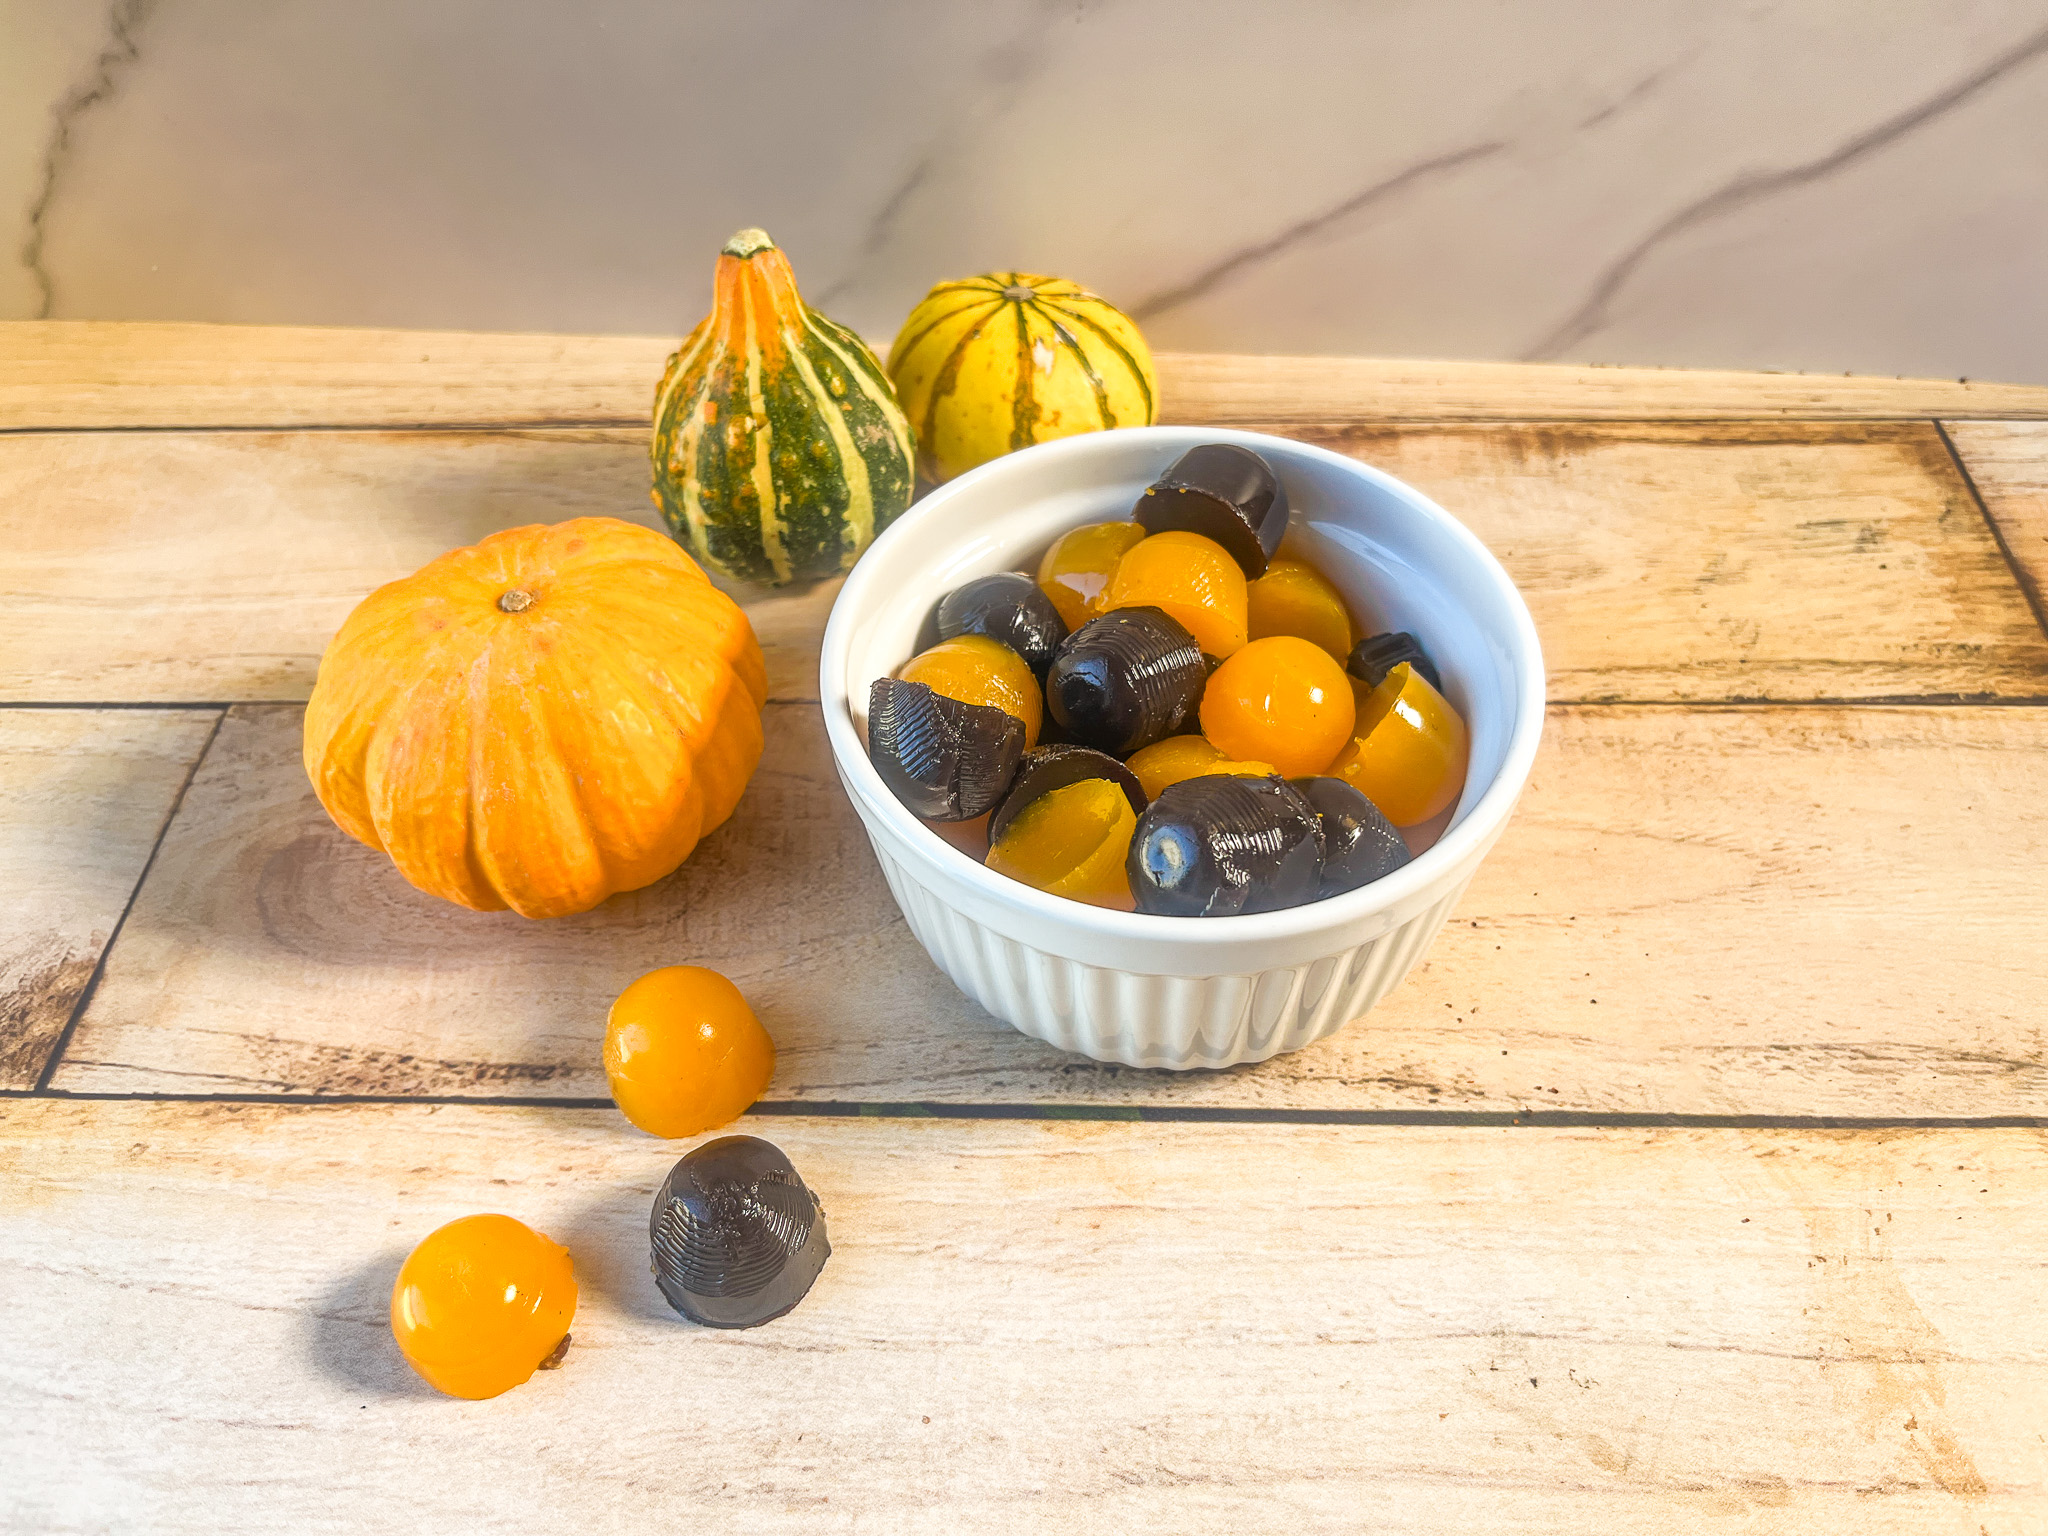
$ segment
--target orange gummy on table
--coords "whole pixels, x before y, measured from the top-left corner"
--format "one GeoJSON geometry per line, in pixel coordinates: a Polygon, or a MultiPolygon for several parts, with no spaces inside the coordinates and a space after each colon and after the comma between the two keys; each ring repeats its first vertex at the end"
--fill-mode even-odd
{"type": "Polygon", "coordinates": [[[1100,601],[1121,558],[1147,536],[1142,526],[1131,520],[1087,525],[1070,531],[1054,542],[1041,560],[1036,579],[1053,603],[1070,632],[1104,611],[1100,601]]]}
{"type": "Polygon", "coordinates": [[[1217,668],[1207,682],[1199,712],[1204,736],[1229,758],[1270,763],[1286,778],[1324,773],[1352,737],[1356,701],[1347,674],[1325,650],[1308,640],[1293,636],[1277,636],[1251,642],[1217,668]]]}
{"type": "Polygon", "coordinates": [[[602,1058],[616,1105],[636,1127],[655,1135],[670,1138],[693,1136],[736,1119],[766,1091],[775,1065],[775,1045],[736,986],[723,975],[703,967],[673,966],[650,972],[628,986],[611,1006],[605,1033],[602,1058]]]}
{"type": "Polygon", "coordinates": [[[1306,562],[1288,557],[1271,561],[1265,574],[1248,586],[1248,632],[1252,641],[1286,634],[1309,640],[1331,654],[1341,665],[1348,657],[1357,637],[1345,602],[1333,584],[1306,562]]]}
{"type": "Polygon", "coordinates": [[[898,670],[902,680],[922,683],[942,695],[967,703],[996,707],[1023,721],[1027,751],[1036,745],[1042,724],[1043,693],[1029,666],[1017,652],[1001,642],[984,635],[966,634],[941,642],[911,659],[898,670]]]}
{"type": "Polygon", "coordinates": [[[1426,822],[1452,806],[1462,789],[1469,761],[1469,731],[1455,708],[1408,663],[1401,663],[1359,704],[1354,739],[1328,770],[1365,794],[1397,828],[1426,822]]]}
{"type": "Polygon", "coordinates": [[[492,1398],[526,1381],[568,1337],[579,1293],[567,1250],[508,1215],[482,1214],[458,1219],[434,1231],[413,1250],[400,1269],[391,1295],[390,1318],[394,1338],[408,1362],[429,1384],[452,1396],[471,1399],[492,1398]]]}
{"type": "Polygon", "coordinates": [[[1150,536],[1132,548],[1119,563],[1102,602],[1105,610],[1149,606],[1161,609],[1187,629],[1204,654],[1227,659],[1245,644],[1248,636],[1247,580],[1237,561],[1215,541],[1191,532],[1172,530],[1150,536]]]}

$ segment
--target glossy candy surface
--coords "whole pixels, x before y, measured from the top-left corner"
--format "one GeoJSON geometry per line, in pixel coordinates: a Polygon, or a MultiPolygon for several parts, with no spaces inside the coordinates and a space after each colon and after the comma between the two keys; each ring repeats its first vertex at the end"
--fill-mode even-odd
{"type": "Polygon", "coordinates": [[[968,821],[989,811],[1008,786],[1025,749],[1024,722],[1003,709],[959,702],[919,683],[883,677],[871,684],[867,726],[869,756],[886,784],[914,814],[936,821],[968,821]]]}
{"type": "Polygon", "coordinates": [[[959,821],[927,820],[924,824],[950,845],[978,863],[984,861],[989,850],[989,814],[985,813],[975,818],[959,821]]]}
{"type": "Polygon", "coordinates": [[[1204,444],[1188,450],[1140,497],[1132,516],[1153,534],[1176,529],[1197,533],[1218,542],[1232,555],[1248,578],[1260,578],[1279,548],[1287,526],[1289,511],[1285,490],[1264,460],[1249,450],[1230,444],[1204,444]]]}
{"type": "Polygon", "coordinates": [[[1223,754],[1203,737],[1195,733],[1167,737],[1130,755],[1126,765],[1138,778],[1148,800],[1155,799],[1168,786],[1203,773],[1213,764],[1223,760],[1223,754]]]}
{"type": "Polygon", "coordinates": [[[1129,801],[1134,815],[1143,811],[1149,797],[1137,775],[1128,766],[1105,753],[1075,744],[1057,743],[1038,748],[1025,756],[1007,792],[991,815],[988,834],[992,840],[1000,839],[1014,818],[1035,799],[1054,790],[1089,779],[1103,779],[1118,785],[1129,801]]]}
{"type": "Polygon", "coordinates": [[[1322,836],[1319,820],[1307,801],[1282,780],[1200,775],[1169,787],[1149,805],[1133,836],[1127,861],[1128,880],[1139,911],[1153,914],[1208,917],[1272,911],[1315,899],[1321,880],[1322,836]]]}
{"type": "Polygon", "coordinates": [[[1049,790],[1023,806],[994,840],[987,861],[988,868],[1046,892],[1114,910],[1132,911],[1133,901],[1124,862],[1138,819],[1124,786],[1108,778],[1087,778],[1049,790]]]}
{"type": "Polygon", "coordinates": [[[744,1328],[760,1325],[788,1312],[807,1294],[830,1253],[824,1210],[783,1153],[769,1142],[746,1136],[721,1137],[692,1150],[673,1166],[656,1195],[650,1218],[650,1237],[657,1284],[670,1306],[690,1320],[709,1327],[744,1328]]]}
{"type": "Polygon", "coordinates": [[[736,986],[717,971],[695,966],[672,966],[642,976],[621,993],[609,1011],[602,1053],[611,1093],[621,1112],[641,1130],[667,1138],[691,1137],[734,1120],[766,1091],[774,1070],[775,1045],[736,986]]]}
{"type": "Polygon", "coordinates": [[[1122,557],[1147,536],[1144,528],[1129,520],[1086,525],[1072,530],[1058,538],[1041,559],[1036,579],[1071,632],[1102,612],[1101,600],[1122,557]]]}
{"type": "Polygon", "coordinates": [[[1195,716],[1208,674],[1201,653],[1186,629],[1158,609],[1134,608],[1115,611],[1091,620],[1067,638],[1049,669],[1046,686],[1047,705],[1054,720],[1074,741],[1120,757],[1183,729],[1195,716]]]}
{"type": "Polygon", "coordinates": [[[924,684],[940,694],[964,703],[998,708],[1022,721],[1026,751],[1036,745],[1042,720],[1042,697],[1038,681],[1020,654],[1005,643],[981,634],[960,634],[919,653],[897,671],[900,679],[924,684]]]}
{"type": "Polygon", "coordinates": [[[1132,754],[1127,763],[1128,769],[1137,777],[1148,802],[1172,784],[1206,774],[1225,774],[1253,777],[1274,776],[1278,771],[1273,765],[1257,761],[1243,762],[1228,759],[1204,737],[1197,735],[1182,735],[1168,738],[1132,754]]]}
{"type": "Polygon", "coordinates": [[[1215,541],[1188,531],[1170,531],[1147,538],[1129,551],[1118,565],[1102,601],[1105,611],[1149,606],[1167,613],[1189,631],[1204,654],[1225,659],[1244,645],[1248,636],[1247,580],[1235,560],[1215,541]]]}
{"type": "Polygon", "coordinates": [[[973,580],[947,595],[937,607],[936,622],[940,638],[945,641],[969,634],[986,636],[1014,650],[1040,679],[1069,628],[1048,594],[1030,577],[1020,572],[1003,572],[973,580]]]}
{"type": "Polygon", "coordinates": [[[1248,634],[1253,641],[1287,634],[1309,640],[1331,654],[1341,664],[1351,655],[1354,629],[1346,605],[1334,585],[1304,561],[1282,557],[1271,562],[1264,575],[1248,585],[1248,634]]]}
{"type": "Polygon", "coordinates": [[[473,1399],[492,1398],[526,1381],[536,1369],[558,1362],[577,1308],[578,1291],[568,1250],[508,1215],[484,1214],[461,1218],[436,1229],[415,1247],[400,1269],[390,1297],[390,1323],[395,1340],[410,1365],[430,1384],[450,1396],[473,1399]]]}
{"type": "Polygon", "coordinates": [[[1204,737],[1232,759],[1269,762],[1287,777],[1324,773],[1352,737],[1357,705],[1349,678],[1335,660],[1318,645],[1295,636],[1278,636],[1252,642],[1223,663],[1209,679],[1198,711],[1204,737]]]}
{"type": "Polygon", "coordinates": [[[1414,636],[1407,632],[1391,632],[1361,639],[1348,657],[1347,668],[1351,675],[1363,681],[1368,689],[1377,687],[1392,668],[1404,662],[1411,663],[1431,687],[1441,691],[1443,685],[1436,668],[1424,653],[1414,636]]]}
{"type": "Polygon", "coordinates": [[[1323,836],[1324,854],[1318,899],[1338,894],[1377,880],[1410,862],[1412,856],[1403,837],[1371,801],[1345,781],[1331,776],[1293,779],[1292,786],[1317,813],[1323,836]]]}
{"type": "Polygon", "coordinates": [[[1398,827],[1410,827],[1429,820],[1454,804],[1464,783],[1469,756],[1468,730],[1455,708],[1408,663],[1396,665],[1358,708],[1354,740],[1327,770],[1363,793],[1398,827]]]}

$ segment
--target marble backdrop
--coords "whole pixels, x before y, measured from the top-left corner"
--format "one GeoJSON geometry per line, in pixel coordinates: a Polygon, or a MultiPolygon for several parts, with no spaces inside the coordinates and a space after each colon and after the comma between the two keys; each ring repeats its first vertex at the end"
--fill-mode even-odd
{"type": "Polygon", "coordinates": [[[0,0],[0,218],[10,222],[0,316],[191,319],[428,327],[676,333],[704,308],[715,249],[734,227],[760,223],[789,251],[813,303],[885,340],[932,281],[1005,266],[1072,275],[1130,309],[1161,347],[1849,370],[2048,382],[2048,3],[2034,0],[519,0],[0,0]]]}

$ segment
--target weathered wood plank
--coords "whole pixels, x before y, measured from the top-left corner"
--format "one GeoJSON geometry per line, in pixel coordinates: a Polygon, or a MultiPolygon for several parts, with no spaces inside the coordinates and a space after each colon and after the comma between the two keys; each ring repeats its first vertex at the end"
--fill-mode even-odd
{"type": "Polygon", "coordinates": [[[1832,427],[1757,422],[1725,425],[1615,425],[1296,428],[1291,434],[1359,457],[1419,486],[1477,531],[1520,585],[1543,638],[1552,698],[1578,701],[1845,698],[1938,694],[2048,694],[2048,647],[1936,429],[1928,423],[1832,427]]]}
{"type": "Polygon", "coordinates": [[[0,1088],[26,1088],[36,1083],[128,902],[173,802],[217,720],[217,712],[169,711],[0,710],[0,943],[0,1088]]]}
{"type": "Polygon", "coordinates": [[[1538,1532],[2037,1530],[2048,1500],[2048,1327],[2027,1298],[2048,1282],[2048,1149],[2026,1133],[1456,1132],[1218,1126],[748,1120],[786,1149],[828,1206],[833,1254],[811,1295],[784,1320],[736,1335],[689,1328],[666,1311],[647,1274],[646,1206],[677,1147],[641,1137],[608,1111],[95,1105],[0,1104],[0,1455],[0,1522],[14,1529],[187,1531],[717,1528],[755,1531],[1538,1532]],[[440,1222],[483,1208],[513,1212],[571,1247],[583,1295],[565,1365],[488,1404],[437,1398],[396,1359],[385,1320],[391,1279],[408,1245],[440,1222]]]}
{"type": "MultiPolygon", "coordinates": [[[[442,552],[510,526],[599,514],[659,526],[649,498],[644,433],[580,430],[542,433],[98,433],[0,438],[0,535],[6,538],[8,595],[18,629],[0,657],[0,698],[40,701],[303,699],[309,693],[323,648],[353,606],[375,586],[409,573],[442,552]]],[[[737,586],[768,656],[771,693],[814,699],[818,641],[837,581],[790,596],[737,586]]]]}
{"type": "Polygon", "coordinates": [[[0,323],[0,428],[221,427],[603,424],[646,421],[673,338],[160,323],[59,321],[0,323]]]}
{"type": "Polygon", "coordinates": [[[2048,414],[2048,387],[1963,381],[1631,367],[1330,357],[1270,357],[1215,354],[1167,354],[1161,357],[1162,419],[1248,426],[1296,422],[1595,420],[1894,420],[1965,414],[1985,418],[2039,418],[2048,414]],[[1971,403],[1943,406],[1944,398],[1971,403]]]}
{"type": "Polygon", "coordinates": [[[303,779],[296,708],[236,708],[190,792],[54,1081],[75,1090],[603,1096],[598,1043],[610,998],[644,969],[691,961],[727,971],[751,996],[780,1047],[775,1100],[1058,1102],[1862,1115],[2048,1114],[2048,949],[2041,945],[2048,832],[2048,709],[1555,709],[1524,804],[1423,968],[1372,1015],[1317,1046],[1250,1069],[1178,1075],[1102,1066],[1055,1052],[988,1019],[932,966],[900,920],[828,760],[814,706],[771,707],[767,756],[737,815],[672,879],[581,917],[539,924],[436,904],[329,825],[303,779]]]}
{"type": "MultiPolygon", "coordinates": [[[[607,425],[644,422],[673,338],[59,321],[0,323],[0,429],[195,426],[607,425]]],[[[1560,418],[1597,419],[2048,417],[2048,387],[1943,380],[1425,360],[1164,353],[1158,357],[1164,421],[1200,423],[1560,418]]]]}
{"type": "Polygon", "coordinates": [[[2020,579],[2044,625],[2048,627],[2048,424],[1971,421],[1944,424],[2011,556],[2020,579]]]}
{"type": "MultiPolygon", "coordinates": [[[[1559,699],[1793,698],[2048,692],[2048,646],[1933,426],[1830,425],[1318,428],[1298,429],[1420,483],[1494,546],[1529,597],[1559,699]]],[[[632,430],[498,433],[92,433],[0,437],[0,528],[10,547],[10,598],[22,626],[0,660],[0,697],[27,700],[304,698],[326,641],[361,595],[449,548],[504,526],[598,512],[651,523],[643,435],[632,430]]],[[[776,697],[815,698],[815,652],[836,583],[788,596],[741,590],[768,653],[776,697]]]]}

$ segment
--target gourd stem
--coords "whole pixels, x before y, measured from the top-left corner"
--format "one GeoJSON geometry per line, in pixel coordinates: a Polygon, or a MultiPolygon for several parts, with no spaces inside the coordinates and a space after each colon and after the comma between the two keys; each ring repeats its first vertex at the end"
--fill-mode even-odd
{"type": "Polygon", "coordinates": [[[722,250],[722,254],[744,259],[764,250],[773,248],[774,243],[768,234],[760,228],[747,228],[739,231],[729,239],[722,250]]]}
{"type": "Polygon", "coordinates": [[[504,592],[497,601],[497,605],[503,612],[512,613],[522,612],[531,606],[535,600],[532,594],[522,589],[515,588],[504,592]]]}

